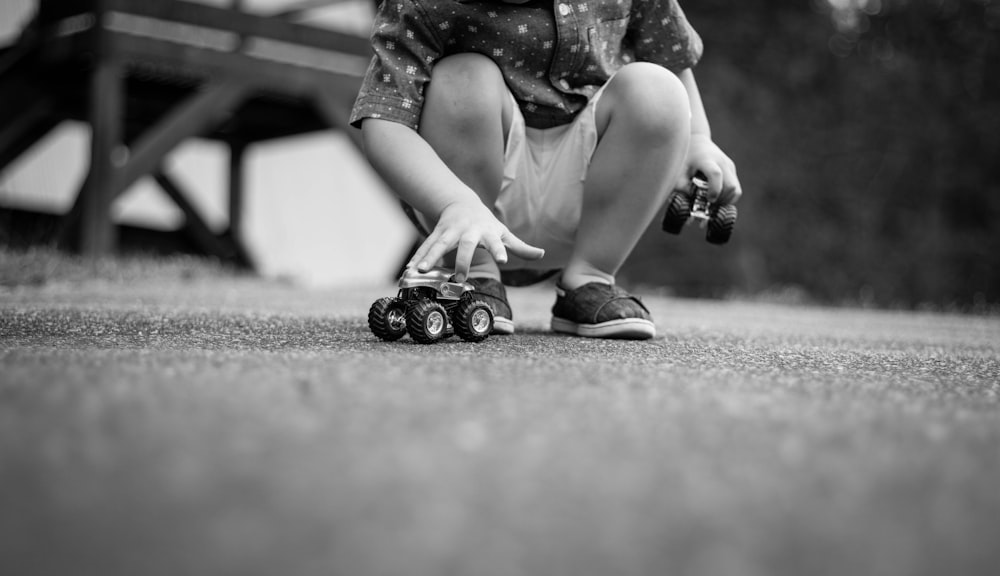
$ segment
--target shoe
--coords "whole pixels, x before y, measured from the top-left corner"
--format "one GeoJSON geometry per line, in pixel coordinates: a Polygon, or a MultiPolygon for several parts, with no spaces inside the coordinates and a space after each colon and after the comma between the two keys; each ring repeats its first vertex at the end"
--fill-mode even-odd
{"type": "Polygon", "coordinates": [[[556,284],[557,298],[552,310],[553,316],[551,323],[552,331],[592,338],[646,339],[655,337],[655,327],[648,310],[640,300],[619,287],[592,281],[574,290],[567,290],[556,284]]]}
{"type": "Polygon", "coordinates": [[[514,324],[512,318],[512,311],[508,301],[504,284],[497,280],[490,278],[471,278],[466,281],[474,286],[476,295],[480,296],[493,308],[494,316],[494,323],[493,334],[508,335],[514,333],[514,324]]]}

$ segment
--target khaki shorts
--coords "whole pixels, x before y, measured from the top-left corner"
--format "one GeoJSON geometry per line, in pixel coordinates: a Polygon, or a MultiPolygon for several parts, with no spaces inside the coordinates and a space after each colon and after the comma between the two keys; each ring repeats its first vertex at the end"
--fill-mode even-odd
{"type": "Polygon", "coordinates": [[[497,216],[514,234],[527,243],[547,250],[545,257],[537,261],[524,261],[511,254],[508,262],[500,267],[505,270],[525,269],[550,270],[564,267],[571,255],[580,218],[585,178],[598,141],[595,116],[597,102],[604,91],[602,87],[570,124],[547,129],[528,128],[518,107],[514,102],[512,120],[507,139],[503,180],[495,206],[497,216]]]}

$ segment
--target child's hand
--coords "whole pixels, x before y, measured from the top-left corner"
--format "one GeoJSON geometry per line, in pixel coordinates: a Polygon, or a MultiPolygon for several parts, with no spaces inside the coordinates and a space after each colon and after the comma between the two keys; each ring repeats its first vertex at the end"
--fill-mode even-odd
{"type": "Polygon", "coordinates": [[[685,180],[678,185],[678,189],[687,189],[690,185],[690,177],[700,172],[708,179],[708,197],[710,202],[718,202],[722,204],[735,204],[740,199],[742,192],[733,161],[707,136],[693,135],[690,142],[687,163],[687,169],[683,176],[685,180]]]}
{"type": "Polygon", "coordinates": [[[535,260],[544,256],[544,250],[527,244],[512,234],[490,211],[477,197],[473,200],[464,200],[452,203],[445,207],[432,233],[421,245],[406,266],[415,266],[421,271],[427,271],[432,267],[446,254],[456,248],[455,275],[457,281],[464,281],[468,274],[475,249],[481,245],[490,253],[497,263],[505,263],[507,259],[507,250],[524,259],[535,260]]]}

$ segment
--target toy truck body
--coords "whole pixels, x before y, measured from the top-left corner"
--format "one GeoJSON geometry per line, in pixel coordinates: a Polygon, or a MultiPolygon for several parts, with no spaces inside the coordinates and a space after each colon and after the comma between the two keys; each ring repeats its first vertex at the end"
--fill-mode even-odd
{"type": "Polygon", "coordinates": [[[490,305],[475,295],[475,288],[469,283],[455,282],[452,271],[442,268],[435,268],[423,273],[414,268],[406,268],[398,283],[399,291],[396,297],[381,298],[372,304],[368,317],[369,327],[375,336],[385,341],[395,341],[407,333],[415,341],[422,344],[431,344],[455,334],[465,341],[480,342],[488,338],[493,329],[494,313],[490,305]]]}

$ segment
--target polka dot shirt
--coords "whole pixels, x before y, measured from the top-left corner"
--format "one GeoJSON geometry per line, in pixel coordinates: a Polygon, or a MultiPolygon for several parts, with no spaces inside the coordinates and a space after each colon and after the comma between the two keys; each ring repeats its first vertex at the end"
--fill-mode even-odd
{"type": "Polygon", "coordinates": [[[676,0],[533,0],[523,4],[509,4],[493,0],[383,0],[373,25],[372,44],[375,53],[352,111],[351,123],[356,126],[365,118],[383,118],[417,129],[423,102],[423,95],[436,62],[450,54],[472,52],[483,54],[497,63],[529,126],[541,129],[568,123],[617,69],[631,61],[653,62],[675,71],[695,66],[702,53],[701,39],[691,27],[676,0]]]}

